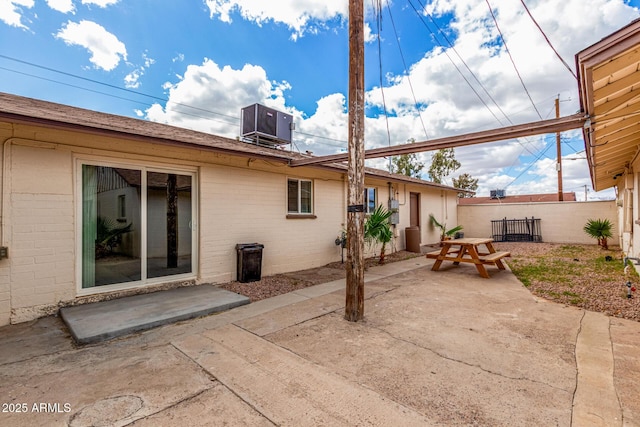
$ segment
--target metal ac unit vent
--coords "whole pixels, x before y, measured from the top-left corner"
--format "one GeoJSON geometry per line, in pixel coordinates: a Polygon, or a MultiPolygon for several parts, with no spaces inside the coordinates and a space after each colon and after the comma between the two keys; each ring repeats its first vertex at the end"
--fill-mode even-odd
{"type": "Polygon", "coordinates": [[[500,190],[490,190],[490,198],[493,199],[498,199],[505,198],[506,196],[506,190],[502,189],[500,190]]]}
{"type": "Polygon", "coordinates": [[[242,108],[242,122],[241,137],[250,139],[259,144],[274,145],[291,144],[293,123],[292,116],[267,107],[260,104],[254,104],[249,106],[242,108]]]}

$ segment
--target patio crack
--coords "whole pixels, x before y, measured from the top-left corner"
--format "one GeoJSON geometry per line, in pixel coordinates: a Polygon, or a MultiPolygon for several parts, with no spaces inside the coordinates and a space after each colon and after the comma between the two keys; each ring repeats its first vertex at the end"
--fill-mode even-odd
{"type": "Polygon", "coordinates": [[[478,369],[486,373],[504,378],[510,380],[525,381],[541,385],[565,392],[568,392],[565,389],[545,382],[530,378],[521,376],[520,377],[510,376],[503,373],[494,371],[486,368],[478,364],[471,363],[463,360],[451,357],[425,346],[421,345],[420,344],[394,335],[388,331],[377,327],[373,327],[376,329],[392,338],[392,339],[403,342],[427,351],[441,358],[455,363],[459,363],[469,367],[478,369]]]}

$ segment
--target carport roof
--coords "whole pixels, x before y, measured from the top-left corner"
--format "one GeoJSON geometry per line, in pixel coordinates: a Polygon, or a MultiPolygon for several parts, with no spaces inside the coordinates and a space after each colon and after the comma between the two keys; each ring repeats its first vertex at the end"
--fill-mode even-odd
{"type": "Polygon", "coordinates": [[[579,84],[581,108],[589,118],[583,129],[586,151],[593,187],[597,191],[615,186],[616,180],[625,173],[637,154],[640,143],[640,19],[635,21],[575,55],[579,76],[579,84]]]}

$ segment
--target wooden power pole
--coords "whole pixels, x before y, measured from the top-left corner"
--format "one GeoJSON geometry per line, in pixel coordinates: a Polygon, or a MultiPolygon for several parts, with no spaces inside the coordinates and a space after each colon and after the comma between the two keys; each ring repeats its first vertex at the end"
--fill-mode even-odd
{"type": "Polygon", "coordinates": [[[364,94],[364,33],[363,0],[349,0],[349,74],[348,107],[349,133],[348,138],[348,178],[347,245],[345,319],[354,322],[363,319],[364,313],[364,197],[364,94]]]}
{"type": "MultiPolygon", "coordinates": [[[[556,166],[558,177],[558,201],[563,201],[563,190],[562,167],[562,160],[561,137],[560,132],[556,132],[557,157],[557,162],[556,166]]],[[[556,118],[560,118],[559,95],[555,102],[555,106],[556,118]]]]}

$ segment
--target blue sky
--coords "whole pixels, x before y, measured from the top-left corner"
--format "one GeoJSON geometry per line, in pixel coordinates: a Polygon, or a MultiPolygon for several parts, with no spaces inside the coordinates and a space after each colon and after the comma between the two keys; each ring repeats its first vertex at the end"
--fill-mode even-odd
{"type": "MultiPolygon", "coordinates": [[[[345,150],[347,137],[348,5],[347,0],[284,0],[269,2],[258,0],[187,0],[183,1],[121,0],[0,0],[0,91],[111,113],[152,120],[231,137],[238,135],[240,108],[257,102],[294,114],[297,127],[292,148],[321,155],[345,150]]],[[[489,0],[503,37],[498,32],[485,0],[383,0],[366,2],[366,81],[367,97],[366,148],[405,143],[408,139],[424,140],[554,117],[554,99],[559,96],[562,115],[574,114],[579,108],[576,80],[555,55],[518,0],[489,0]],[[524,86],[509,59],[508,47],[524,86]],[[377,19],[375,4],[381,4],[381,19],[377,19]]],[[[557,192],[554,134],[455,149],[462,166],[453,176],[466,172],[479,179],[479,197],[494,189],[506,189],[507,194],[557,192]]],[[[525,0],[525,4],[563,59],[574,69],[576,53],[639,17],[640,0],[525,0]]],[[[614,197],[612,191],[593,193],[583,152],[584,144],[578,131],[563,133],[564,191],[575,191],[581,200],[587,184],[589,199],[614,197]]],[[[370,162],[373,166],[386,167],[385,159],[370,162]]],[[[421,158],[428,166],[431,153],[422,153],[421,158]]]]}

